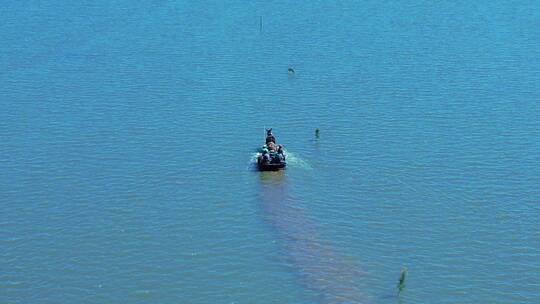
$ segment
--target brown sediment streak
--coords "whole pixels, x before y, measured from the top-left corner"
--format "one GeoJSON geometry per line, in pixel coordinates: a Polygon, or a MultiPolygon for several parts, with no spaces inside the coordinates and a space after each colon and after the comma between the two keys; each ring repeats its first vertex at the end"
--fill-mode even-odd
{"type": "Polygon", "coordinates": [[[263,172],[261,176],[261,202],[262,216],[274,230],[285,253],[293,268],[301,279],[303,285],[310,290],[318,294],[320,303],[368,303],[368,298],[361,292],[362,286],[361,278],[362,273],[357,265],[338,253],[332,246],[317,235],[316,224],[305,215],[302,208],[295,199],[289,196],[287,189],[287,182],[283,172],[263,172]]]}

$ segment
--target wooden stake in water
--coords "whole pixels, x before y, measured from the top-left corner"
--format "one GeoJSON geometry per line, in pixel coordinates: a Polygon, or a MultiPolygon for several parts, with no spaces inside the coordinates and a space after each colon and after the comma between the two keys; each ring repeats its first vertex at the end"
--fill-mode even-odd
{"type": "Polygon", "coordinates": [[[405,267],[401,270],[397,288],[398,286],[398,296],[405,287],[405,281],[407,273],[407,268],[405,267]]]}
{"type": "Polygon", "coordinates": [[[264,17],[260,16],[260,31],[262,34],[263,26],[263,18],[264,17]]]}

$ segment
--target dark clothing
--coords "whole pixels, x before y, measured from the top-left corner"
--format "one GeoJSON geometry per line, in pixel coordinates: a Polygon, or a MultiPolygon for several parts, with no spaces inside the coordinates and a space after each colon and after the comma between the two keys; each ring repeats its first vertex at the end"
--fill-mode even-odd
{"type": "Polygon", "coordinates": [[[266,143],[267,145],[270,141],[271,142],[275,143],[276,141],[274,136],[272,135],[270,135],[266,137],[266,143]]]}

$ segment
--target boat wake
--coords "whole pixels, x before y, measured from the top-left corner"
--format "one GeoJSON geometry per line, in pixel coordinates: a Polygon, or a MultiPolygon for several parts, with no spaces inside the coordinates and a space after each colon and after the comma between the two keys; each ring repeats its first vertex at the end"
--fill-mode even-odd
{"type": "Polygon", "coordinates": [[[293,271],[299,276],[301,285],[315,295],[315,302],[323,304],[364,303],[372,303],[372,298],[362,292],[365,288],[364,279],[364,274],[355,262],[337,251],[332,244],[319,235],[317,222],[305,214],[307,210],[303,208],[303,204],[288,192],[287,175],[280,172],[263,172],[260,176],[261,180],[260,187],[260,202],[261,214],[266,223],[271,227],[278,242],[283,251],[284,257],[292,267],[293,271]]]}
{"type": "Polygon", "coordinates": [[[286,150],[285,152],[287,156],[287,164],[290,166],[307,170],[313,170],[313,167],[306,161],[294,153],[286,150]]]}

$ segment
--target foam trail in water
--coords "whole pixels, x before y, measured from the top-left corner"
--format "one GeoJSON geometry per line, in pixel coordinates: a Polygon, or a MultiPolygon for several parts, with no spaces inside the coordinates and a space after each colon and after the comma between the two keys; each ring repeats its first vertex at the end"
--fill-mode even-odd
{"type": "Polygon", "coordinates": [[[249,163],[251,164],[255,164],[257,163],[257,159],[260,153],[256,152],[251,155],[249,163]]]}
{"type": "Polygon", "coordinates": [[[285,151],[286,155],[287,165],[291,165],[294,167],[303,168],[301,169],[311,170],[313,169],[311,165],[301,158],[295,154],[291,152],[287,151],[285,151]]]}

